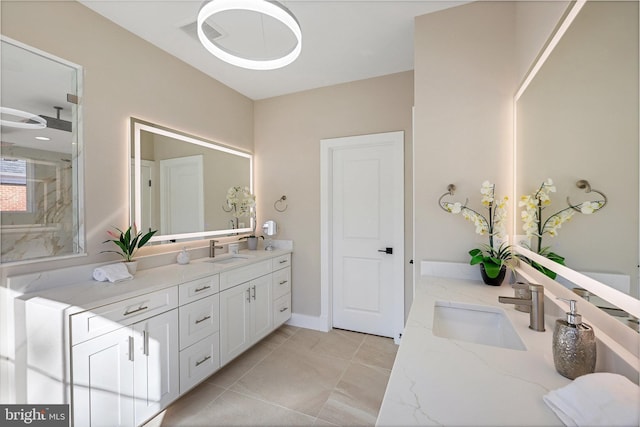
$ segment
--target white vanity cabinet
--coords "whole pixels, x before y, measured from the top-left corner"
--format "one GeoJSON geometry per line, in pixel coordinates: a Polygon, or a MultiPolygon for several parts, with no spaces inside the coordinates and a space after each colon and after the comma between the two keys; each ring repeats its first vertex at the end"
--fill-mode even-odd
{"type": "Polygon", "coordinates": [[[219,274],[213,276],[179,285],[180,304],[179,311],[180,346],[180,394],[184,393],[220,368],[219,333],[220,324],[219,305],[219,274]]]}
{"type": "Polygon", "coordinates": [[[272,259],[272,267],[273,271],[272,278],[273,309],[274,329],[286,322],[291,316],[291,265],[291,254],[286,254],[272,259]]]}
{"type": "Polygon", "coordinates": [[[265,252],[256,253],[232,264],[203,261],[184,266],[170,265],[144,270],[132,281],[114,284],[84,281],[27,295],[16,305],[23,322],[19,341],[20,365],[16,369],[23,378],[20,403],[70,403],[74,427],[95,426],[137,426],[147,421],[175,400],[267,335],[289,318],[291,313],[291,255],[289,251],[265,252]]]}
{"type": "Polygon", "coordinates": [[[272,293],[271,288],[272,278],[270,273],[225,290],[220,293],[220,312],[221,320],[220,343],[220,352],[221,364],[224,365],[243,352],[260,339],[273,330],[272,309],[272,293]]]}
{"type": "MultiPolygon", "coordinates": [[[[178,313],[175,308],[166,312],[140,321],[130,326],[122,327],[78,344],[72,347],[72,389],[74,405],[74,426],[131,426],[140,424],[161,410],[179,396],[178,343],[178,313]]],[[[117,305],[124,308],[124,304],[117,305]]]]}

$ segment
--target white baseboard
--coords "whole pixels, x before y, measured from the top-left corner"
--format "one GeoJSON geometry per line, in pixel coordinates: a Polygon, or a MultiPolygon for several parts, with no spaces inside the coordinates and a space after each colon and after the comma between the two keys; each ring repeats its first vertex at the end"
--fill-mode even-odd
{"type": "Polygon", "coordinates": [[[301,314],[296,313],[292,313],[292,317],[285,323],[292,326],[293,326],[325,332],[327,332],[331,329],[328,325],[327,319],[321,316],[312,316],[301,314]]]}

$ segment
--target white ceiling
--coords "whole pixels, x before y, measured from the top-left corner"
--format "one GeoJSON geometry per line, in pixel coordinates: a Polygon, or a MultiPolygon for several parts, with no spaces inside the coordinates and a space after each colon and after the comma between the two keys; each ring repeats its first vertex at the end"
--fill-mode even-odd
{"type": "Polygon", "coordinates": [[[389,0],[285,0],[280,2],[295,15],[302,29],[302,53],[296,61],[284,68],[270,71],[251,71],[227,64],[208,53],[194,35],[190,35],[180,28],[194,22],[202,2],[189,0],[173,1],[143,0],[129,1],[79,0],[83,4],[117,24],[248,97],[255,100],[326,86],[405,71],[413,69],[413,39],[414,17],[463,4],[469,1],[389,0]]]}

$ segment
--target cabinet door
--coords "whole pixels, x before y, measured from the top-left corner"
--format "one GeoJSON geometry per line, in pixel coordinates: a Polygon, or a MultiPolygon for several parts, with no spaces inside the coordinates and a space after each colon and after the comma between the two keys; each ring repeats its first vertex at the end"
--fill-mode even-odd
{"type": "Polygon", "coordinates": [[[137,426],[154,415],[165,407],[179,396],[179,366],[178,327],[178,310],[172,310],[165,313],[145,320],[133,325],[135,341],[134,372],[135,419],[137,426]]]}
{"type": "Polygon", "coordinates": [[[104,335],[84,342],[72,348],[73,366],[72,364],[73,381],[72,385],[74,426],[134,426],[133,375],[133,338],[131,328],[121,328],[104,335]]]}
{"type": "Polygon", "coordinates": [[[251,289],[248,283],[228,289],[220,293],[220,357],[221,365],[225,364],[244,351],[250,344],[250,330],[249,326],[250,320],[250,307],[251,289]]]}
{"type": "Polygon", "coordinates": [[[272,278],[270,274],[251,281],[250,284],[251,297],[250,304],[251,317],[250,328],[250,336],[251,342],[255,342],[272,331],[273,322],[272,297],[272,278]]]}

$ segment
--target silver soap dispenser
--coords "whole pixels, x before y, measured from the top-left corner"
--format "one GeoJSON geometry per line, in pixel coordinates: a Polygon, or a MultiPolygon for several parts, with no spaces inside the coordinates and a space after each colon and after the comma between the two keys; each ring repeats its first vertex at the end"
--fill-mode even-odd
{"type": "Polygon", "coordinates": [[[562,375],[570,379],[574,379],[582,375],[594,372],[596,360],[596,344],[594,331],[591,326],[582,322],[582,316],[577,313],[576,305],[576,301],[561,298],[557,298],[570,303],[570,312],[566,312],[566,320],[557,318],[553,335],[553,355],[555,368],[562,375]]]}

